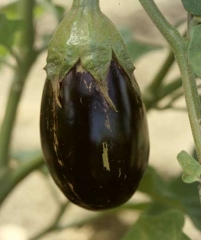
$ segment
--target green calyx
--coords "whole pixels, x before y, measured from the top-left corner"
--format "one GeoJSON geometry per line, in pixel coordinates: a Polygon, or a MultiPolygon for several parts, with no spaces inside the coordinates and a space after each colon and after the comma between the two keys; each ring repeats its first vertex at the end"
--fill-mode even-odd
{"type": "Polygon", "coordinates": [[[136,90],[136,85],[133,76],[134,67],[128,53],[125,45],[121,36],[111,21],[100,11],[99,4],[99,0],[74,0],[72,7],[68,14],[61,23],[53,36],[49,44],[47,62],[45,69],[47,73],[47,77],[53,84],[53,89],[56,93],[58,92],[59,82],[61,82],[70,70],[74,67],[76,63],[80,62],[82,68],[90,73],[97,83],[102,93],[111,107],[116,110],[108,95],[106,80],[112,59],[116,61],[127,74],[134,85],[136,90]]]}

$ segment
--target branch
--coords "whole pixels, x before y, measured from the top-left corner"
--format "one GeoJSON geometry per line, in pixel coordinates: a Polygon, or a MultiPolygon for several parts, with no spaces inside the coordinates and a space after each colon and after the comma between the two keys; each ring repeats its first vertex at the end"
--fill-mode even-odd
{"type": "Polygon", "coordinates": [[[182,79],[185,98],[189,117],[191,127],[195,144],[195,146],[199,161],[201,164],[201,128],[200,128],[201,110],[200,103],[195,80],[195,76],[190,65],[188,61],[187,50],[188,44],[187,42],[174,27],[172,27],[169,23],[164,17],[158,8],[153,0],[139,0],[139,1],[153,22],[162,34],[166,39],[170,45],[173,51],[178,65],[181,73],[182,79]]]}
{"type": "Polygon", "coordinates": [[[175,91],[181,88],[182,86],[182,81],[180,77],[178,78],[177,78],[168,84],[167,84],[164,86],[162,88],[159,93],[158,98],[159,96],[159,100],[161,100],[167,96],[168,96],[175,91]]]}
{"type": "Polygon", "coordinates": [[[3,201],[17,184],[33,171],[36,169],[37,169],[43,165],[44,164],[43,157],[41,156],[37,156],[39,157],[29,160],[25,161],[18,166],[17,169],[9,170],[5,175],[2,179],[1,177],[0,187],[1,191],[0,192],[0,205],[3,201]]]}
{"type": "Polygon", "coordinates": [[[9,47],[8,50],[9,52],[15,60],[18,66],[19,66],[21,61],[19,56],[17,52],[15,52],[15,50],[11,47],[9,47]]]}
{"type": "Polygon", "coordinates": [[[170,68],[173,64],[175,59],[172,51],[170,51],[162,66],[159,70],[158,72],[151,83],[148,86],[145,90],[143,94],[144,98],[145,104],[147,111],[151,108],[157,103],[157,99],[158,95],[157,92],[160,88],[163,80],[164,80],[164,78],[168,72],[170,68]]]}
{"type": "Polygon", "coordinates": [[[74,228],[79,227],[96,220],[97,219],[108,214],[115,214],[116,212],[120,213],[118,212],[130,209],[128,210],[137,210],[141,211],[149,207],[152,202],[145,202],[141,203],[127,203],[117,208],[116,208],[98,213],[83,219],[78,220],[74,222],[61,226],[58,224],[60,220],[63,215],[64,211],[62,208],[63,207],[65,208],[69,206],[65,204],[63,205],[62,204],[56,218],[50,226],[43,230],[38,234],[28,240],[37,240],[49,233],[55,231],[61,231],[67,228],[74,228]]]}
{"type": "Polygon", "coordinates": [[[21,57],[22,61],[17,60],[16,72],[14,74],[14,78],[10,90],[8,97],[5,113],[1,127],[0,134],[0,168],[8,168],[10,145],[11,139],[17,112],[18,105],[20,101],[24,86],[29,72],[37,56],[37,54],[33,46],[35,35],[34,25],[33,20],[33,11],[35,0],[21,0],[19,3],[21,7],[22,16],[24,20],[25,24],[23,31],[22,38],[21,42],[22,42],[19,52],[21,53],[21,57]]]}
{"type": "Polygon", "coordinates": [[[55,217],[54,221],[46,228],[39,233],[35,235],[36,236],[30,238],[30,240],[35,240],[39,239],[48,233],[50,233],[50,232],[58,230],[59,227],[58,226],[60,220],[64,214],[66,209],[69,205],[69,202],[63,204],[62,205],[61,203],[60,208],[56,216],[55,217]]]}
{"type": "Polygon", "coordinates": [[[33,12],[35,4],[35,0],[19,0],[19,8],[20,14],[22,17],[24,21],[24,27],[21,40],[21,48],[22,52],[24,50],[25,52],[30,49],[30,50],[34,48],[33,47],[35,39],[35,31],[34,20],[34,16],[33,12]]]}

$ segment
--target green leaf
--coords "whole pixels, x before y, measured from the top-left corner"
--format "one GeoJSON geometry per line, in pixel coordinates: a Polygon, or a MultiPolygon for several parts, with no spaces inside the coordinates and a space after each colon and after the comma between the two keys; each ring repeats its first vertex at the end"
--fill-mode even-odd
{"type": "Polygon", "coordinates": [[[184,214],[189,216],[196,227],[201,231],[201,217],[200,202],[198,192],[198,186],[197,182],[191,184],[187,184],[182,181],[181,175],[175,178],[168,181],[164,181],[164,180],[152,167],[148,167],[144,175],[139,187],[139,191],[149,195],[153,201],[147,209],[146,213],[151,215],[155,215],[165,211],[169,209],[176,208],[183,211],[184,214]]]}
{"type": "Polygon", "coordinates": [[[167,197],[165,196],[169,194],[168,191],[168,185],[162,178],[153,168],[149,167],[148,167],[143,177],[138,189],[140,191],[149,194],[152,198],[157,199],[161,199],[162,196],[167,197]]]}
{"type": "Polygon", "coordinates": [[[17,10],[18,10],[17,7],[17,1],[14,1],[14,2],[7,4],[6,5],[1,7],[0,9],[0,13],[3,14],[4,14],[10,19],[14,19],[19,18],[19,14],[17,10]]]}
{"type": "Polygon", "coordinates": [[[41,155],[42,156],[41,150],[37,149],[33,150],[27,151],[16,151],[11,153],[13,159],[16,159],[23,162],[23,161],[27,161],[27,159],[30,159],[35,158],[41,155]]]}
{"type": "Polygon", "coordinates": [[[5,57],[6,56],[8,52],[6,48],[0,45],[0,57],[5,57]]]}
{"type": "Polygon", "coordinates": [[[178,155],[177,158],[183,170],[183,174],[182,178],[185,183],[191,183],[197,181],[201,181],[200,176],[201,178],[201,165],[192,157],[186,152],[185,151],[181,151],[178,155]]]}
{"type": "Polygon", "coordinates": [[[164,211],[168,209],[174,208],[178,208],[179,209],[183,208],[181,200],[176,197],[174,192],[171,191],[170,187],[170,183],[164,180],[153,168],[149,167],[148,167],[145,173],[138,189],[140,191],[144,193],[149,195],[153,200],[152,204],[151,204],[147,210],[147,214],[154,215],[155,215],[164,211]]]}
{"type": "Polygon", "coordinates": [[[45,10],[43,6],[41,5],[43,4],[38,3],[36,5],[35,3],[34,12],[34,17],[37,18],[41,17],[45,12],[45,10]]]}
{"type": "Polygon", "coordinates": [[[181,176],[179,176],[173,180],[172,181],[170,184],[169,189],[172,194],[174,194],[175,198],[179,200],[181,204],[181,209],[183,209],[184,214],[188,215],[191,219],[195,226],[200,230],[201,230],[201,210],[199,197],[198,190],[198,184],[199,183],[195,182],[191,184],[187,184],[183,182],[181,176]]]}
{"type": "MultiPolygon", "coordinates": [[[[1,14],[5,14],[8,19],[17,19],[21,17],[20,14],[20,12],[18,8],[19,1],[16,0],[14,1],[13,2],[6,5],[0,8],[0,12],[1,14]]],[[[41,3],[36,3],[34,9],[34,16],[37,18],[41,16],[45,11],[45,10],[41,3]]]]}
{"type": "Polygon", "coordinates": [[[148,209],[152,203],[151,201],[149,202],[145,202],[135,203],[129,202],[125,204],[120,206],[119,208],[121,209],[136,210],[144,211],[148,209]]]}
{"type": "Polygon", "coordinates": [[[194,15],[197,16],[201,16],[201,4],[200,0],[181,0],[183,5],[187,12],[189,12],[194,15]]]}
{"type": "Polygon", "coordinates": [[[13,45],[14,41],[15,33],[20,30],[22,25],[22,21],[17,19],[13,20],[8,20],[5,15],[1,14],[0,15],[0,44],[4,45],[5,47],[9,48],[13,45]]]}
{"type": "Polygon", "coordinates": [[[56,17],[59,23],[61,22],[64,17],[64,14],[66,10],[63,6],[56,4],[53,3],[53,2],[45,0],[42,0],[40,4],[41,4],[41,5],[45,11],[45,12],[49,12],[50,13],[56,17]]]}
{"type": "Polygon", "coordinates": [[[59,22],[64,18],[66,9],[62,6],[60,5],[55,5],[56,13],[57,13],[56,16],[59,22]]]}
{"type": "Polygon", "coordinates": [[[134,61],[143,55],[151,51],[161,49],[162,47],[163,46],[157,45],[152,45],[143,43],[139,41],[134,38],[132,33],[128,28],[124,27],[118,29],[123,38],[128,50],[130,56],[133,61],[134,61]]]}
{"type": "Polygon", "coordinates": [[[4,63],[5,60],[7,55],[8,55],[8,50],[4,47],[0,45],[0,67],[2,63],[4,63]]]}
{"type": "Polygon", "coordinates": [[[199,25],[195,27],[193,33],[192,38],[189,45],[188,52],[189,59],[192,67],[196,75],[200,78],[201,78],[201,44],[201,25],[199,25]]]}
{"type": "Polygon", "coordinates": [[[184,217],[182,213],[176,210],[172,210],[165,213],[161,214],[157,216],[150,216],[142,215],[139,219],[134,225],[126,234],[121,240],[135,240],[133,239],[142,240],[154,240],[158,239],[167,240],[190,240],[182,231],[182,229],[184,225],[184,217]]]}

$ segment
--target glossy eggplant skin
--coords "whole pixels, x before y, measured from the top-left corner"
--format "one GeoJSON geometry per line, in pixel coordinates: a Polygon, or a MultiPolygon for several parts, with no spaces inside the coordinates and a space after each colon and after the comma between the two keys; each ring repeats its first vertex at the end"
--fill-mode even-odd
{"type": "Polygon", "coordinates": [[[149,148],[149,140],[146,116],[143,104],[140,95],[135,92],[128,77],[115,61],[112,61],[110,67],[107,79],[107,83],[109,95],[117,110],[111,108],[99,90],[96,82],[89,73],[81,70],[79,66],[75,66],[67,75],[60,84],[60,91],[59,98],[61,106],[58,105],[54,96],[51,82],[46,79],[42,100],[40,126],[42,147],[46,163],[55,182],[67,198],[72,202],[84,208],[92,210],[102,210],[119,206],[127,201],[133,194],[136,190],[148,162],[149,148]]]}

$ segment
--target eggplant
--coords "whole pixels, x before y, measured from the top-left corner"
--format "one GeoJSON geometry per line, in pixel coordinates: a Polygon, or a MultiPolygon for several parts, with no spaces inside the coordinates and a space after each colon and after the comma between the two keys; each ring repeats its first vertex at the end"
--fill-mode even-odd
{"type": "Polygon", "coordinates": [[[81,62],[77,62],[75,66],[70,70],[59,84],[58,91],[58,96],[56,97],[53,84],[49,79],[46,80],[43,92],[40,123],[41,139],[42,147],[46,163],[55,182],[67,198],[75,204],[81,207],[92,210],[102,210],[116,207],[124,203],[129,200],[136,190],[147,166],[149,153],[149,140],[147,123],[145,110],[141,96],[137,88],[133,87],[138,83],[132,84],[129,77],[126,73],[116,61],[112,60],[110,64],[106,82],[109,97],[114,105],[115,109],[111,107],[93,76],[82,66],[81,62]]]}

